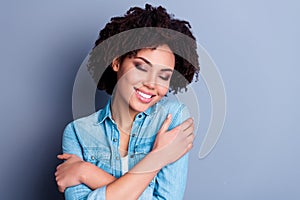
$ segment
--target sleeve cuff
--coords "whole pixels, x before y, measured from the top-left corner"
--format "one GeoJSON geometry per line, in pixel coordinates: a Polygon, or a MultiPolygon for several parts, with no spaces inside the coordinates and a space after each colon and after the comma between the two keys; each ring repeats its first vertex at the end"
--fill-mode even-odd
{"type": "Polygon", "coordinates": [[[106,200],[106,186],[104,186],[95,190],[89,194],[87,200],[106,200]]]}

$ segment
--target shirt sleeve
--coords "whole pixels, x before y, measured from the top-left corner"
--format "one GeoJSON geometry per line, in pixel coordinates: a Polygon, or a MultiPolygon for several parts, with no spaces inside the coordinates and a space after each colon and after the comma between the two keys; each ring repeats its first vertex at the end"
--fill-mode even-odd
{"type": "MultiPolygon", "coordinates": [[[[188,167],[188,153],[187,153],[178,160],[164,167],[160,171],[157,175],[156,182],[153,195],[153,200],[170,200],[168,199],[177,200],[182,200],[184,195],[185,188],[187,179],[188,167]]],[[[183,104],[179,109],[175,116],[174,114],[172,125],[170,125],[170,129],[175,127],[190,117],[190,114],[187,107],[183,104]]]]}
{"type": "MultiPolygon", "coordinates": [[[[93,191],[90,188],[83,184],[78,185],[66,188],[64,195],[66,200],[105,200],[106,198],[106,186],[104,186],[93,191]]],[[[83,154],[82,149],[80,143],[76,134],[76,131],[74,127],[74,122],[68,124],[64,130],[63,139],[62,143],[63,153],[74,154],[78,156],[83,159],[83,154]]]]}

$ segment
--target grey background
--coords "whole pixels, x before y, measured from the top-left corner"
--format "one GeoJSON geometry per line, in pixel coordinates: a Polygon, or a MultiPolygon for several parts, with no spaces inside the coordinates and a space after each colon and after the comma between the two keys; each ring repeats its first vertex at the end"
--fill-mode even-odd
{"type": "MultiPolygon", "coordinates": [[[[191,152],[189,176],[185,199],[224,200],[265,200],[300,199],[300,173],[299,148],[300,136],[299,119],[300,83],[299,52],[300,38],[299,13],[300,5],[296,0],[278,1],[264,0],[240,1],[236,0],[220,1],[198,1],[160,0],[151,2],[155,5],[162,4],[177,17],[189,20],[199,43],[208,51],[219,68],[225,84],[227,95],[227,117],[223,132],[217,145],[206,159],[199,160],[197,155],[209,121],[209,98],[205,86],[201,80],[192,86],[199,91],[201,113],[200,126],[194,148],[191,152]]],[[[98,0],[84,1],[66,0],[38,1],[33,0],[21,1],[1,1],[0,12],[1,35],[0,40],[1,71],[0,75],[1,107],[0,124],[1,128],[0,153],[1,157],[0,174],[0,199],[64,199],[57,191],[54,175],[56,165],[60,163],[55,156],[61,152],[61,137],[64,126],[72,120],[72,89],[77,70],[93,45],[99,31],[110,18],[124,13],[132,5],[144,5],[145,1],[134,0],[106,2],[98,0]]],[[[96,101],[101,101],[101,94],[97,94],[96,101]]]]}

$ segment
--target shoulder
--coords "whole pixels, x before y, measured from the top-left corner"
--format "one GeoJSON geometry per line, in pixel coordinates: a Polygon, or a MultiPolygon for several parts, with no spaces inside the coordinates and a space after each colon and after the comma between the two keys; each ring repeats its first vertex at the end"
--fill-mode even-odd
{"type": "Polygon", "coordinates": [[[93,132],[92,130],[96,128],[98,124],[99,118],[99,113],[102,111],[100,110],[88,116],[77,119],[73,121],[66,125],[65,132],[71,131],[77,133],[93,132]]]}
{"type": "Polygon", "coordinates": [[[168,116],[166,115],[171,114],[172,116],[172,122],[170,126],[171,127],[172,127],[176,126],[184,121],[190,117],[190,113],[188,107],[184,104],[178,100],[164,98],[156,104],[155,112],[159,115],[168,116]]]}
{"type": "Polygon", "coordinates": [[[187,106],[178,100],[174,99],[163,98],[163,99],[158,102],[157,105],[158,108],[164,108],[168,110],[174,110],[172,111],[176,110],[177,111],[182,109],[186,107],[187,106]]]}
{"type": "Polygon", "coordinates": [[[74,120],[73,123],[77,125],[92,125],[99,122],[99,114],[101,113],[102,109],[100,109],[100,110],[90,115],[74,120]]]}
{"type": "Polygon", "coordinates": [[[165,98],[162,99],[162,100],[157,103],[156,108],[155,107],[156,112],[167,112],[173,114],[178,114],[183,111],[186,110],[188,110],[188,107],[184,104],[178,100],[171,99],[165,98]]]}

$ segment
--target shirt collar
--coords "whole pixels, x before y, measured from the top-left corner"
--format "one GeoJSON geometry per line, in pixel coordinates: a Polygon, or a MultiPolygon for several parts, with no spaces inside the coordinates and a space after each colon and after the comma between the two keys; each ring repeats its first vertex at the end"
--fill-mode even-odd
{"type": "Polygon", "coordinates": [[[111,119],[113,122],[112,118],[111,109],[110,110],[111,103],[111,99],[110,97],[106,105],[103,109],[101,109],[99,113],[98,122],[101,123],[107,118],[111,119]]]}
{"type": "MultiPolygon", "coordinates": [[[[98,122],[101,123],[107,118],[108,118],[113,121],[111,111],[111,104],[112,98],[110,97],[106,105],[103,109],[101,109],[99,113],[98,122]]],[[[165,98],[162,99],[158,102],[152,106],[147,109],[146,111],[142,112],[143,113],[148,116],[156,112],[157,111],[157,107],[159,107],[158,104],[159,104],[163,101],[165,101],[165,98]]]]}

